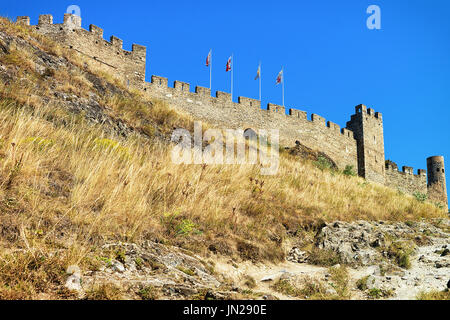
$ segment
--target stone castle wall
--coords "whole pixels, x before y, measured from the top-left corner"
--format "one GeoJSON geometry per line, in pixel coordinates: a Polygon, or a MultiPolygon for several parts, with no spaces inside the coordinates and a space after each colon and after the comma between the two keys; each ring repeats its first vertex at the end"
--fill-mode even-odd
{"type": "MultiPolygon", "coordinates": [[[[40,33],[48,36],[91,59],[93,64],[103,70],[116,76],[121,79],[127,84],[138,87],[145,81],[146,55],[146,47],[134,44],[132,46],[132,51],[123,50],[123,41],[115,36],[111,36],[110,41],[103,40],[103,30],[95,25],[90,25],[89,31],[81,28],[81,18],[70,14],[65,14],[63,24],[54,24],[52,15],[40,15],[38,25],[32,27],[40,33]]],[[[29,17],[20,17],[16,20],[22,24],[29,25],[30,21],[29,17]]]]}
{"type": "Polygon", "coordinates": [[[363,105],[356,106],[356,113],[351,116],[351,120],[347,124],[347,128],[353,131],[357,141],[358,159],[358,174],[368,180],[376,182],[381,184],[385,184],[385,158],[384,145],[383,122],[382,114],[374,111],[374,110],[363,105]]]}
{"type": "Polygon", "coordinates": [[[400,190],[402,192],[409,194],[421,193],[426,195],[428,191],[427,188],[427,179],[426,170],[419,169],[416,176],[413,172],[413,167],[402,166],[402,171],[399,171],[397,165],[392,162],[386,162],[385,179],[385,185],[394,189],[400,190]]]}
{"type": "Polygon", "coordinates": [[[339,125],[331,122],[326,123],[324,118],[315,114],[311,114],[311,121],[307,117],[307,113],[294,109],[289,109],[289,114],[285,115],[285,108],[279,105],[269,104],[267,110],[261,109],[260,101],[249,98],[239,97],[237,103],[232,102],[230,94],[218,91],[213,98],[209,88],[196,87],[194,92],[190,92],[190,84],[182,82],[175,81],[173,87],[168,86],[168,79],[153,75],[151,83],[145,83],[144,90],[151,96],[164,100],[190,114],[196,118],[224,128],[237,129],[278,129],[280,133],[280,145],[293,147],[297,141],[310,148],[322,151],[335,161],[338,167],[344,169],[348,164],[357,169],[357,158],[356,141],[351,130],[341,129],[339,125]]]}
{"type": "MultiPolygon", "coordinates": [[[[103,40],[103,29],[90,24],[89,31],[81,28],[81,18],[71,14],[64,14],[64,24],[53,24],[53,17],[49,15],[40,15],[38,25],[32,27],[38,32],[44,34],[89,58],[92,64],[123,80],[125,84],[144,91],[152,97],[167,101],[170,105],[191,115],[196,119],[205,121],[220,128],[245,129],[278,129],[280,134],[280,145],[292,147],[298,141],[307,147],[326,153],[341,170],[350,165],[358,170],[358,174],[368,180],[382,184],[409,194],[419,193],[428,194],[430,198],[447,202],[443,157],[431,163],[442,169],[441,175],[436,176],[436,172],[428,175],[428,189],[426,171],[421,169],[414,176],[412,167],[404,167],[401,173],[396,164],[389,161],[385,163],[383,124],[382,114],[362,105],[357,106],[345,129],[312,113],[309,120],[306,112],[295,109],[288,109],[288,114],[283,106],[268,103],[267,109],[261,109],[260,100],[243,97],[238,97],[238,103],[233,102],[230,94],[219,91],[212,98],[210,89],[196,86],[194,93],[190,89],[190,83],[175,81],[173,87],[169,86],[167,78],[152,76],[151,82],[145,82],[146,54],[146,47],[134,44],[131,51],[123,50],[123,41],[113,35],[109,41],[103,40]]],[[[30,26],[30,17],[17,17],[17,23],[30,26]]]]}

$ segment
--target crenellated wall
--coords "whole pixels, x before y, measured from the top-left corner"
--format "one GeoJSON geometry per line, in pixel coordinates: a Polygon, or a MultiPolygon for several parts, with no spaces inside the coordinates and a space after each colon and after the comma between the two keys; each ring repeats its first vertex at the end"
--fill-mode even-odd
{"type": "Polygon", "coordinates": [[[330,122],[326,123],[324,118],[315,114],[310,115],[312,120],[308,120],[306,112],[293,109],[289,109],[289,114],[285,114],[285,107],[269,103],[267,110],[261,109],[260,101],[244,97],[238,97],[238,103],[232,102],[230,93],[217,91],[215,97],[211,96],[210,89],[196,86],[194,93],[190,91],[190,85],[186,83],[175,81],[173,87],[168,86],[168,78],[153,76],[151,83],[145,83],[144,89],[149,95],[166,101],[190,114],[196,118],[231,129],[278,129],[280,133],[280,144],[286,146],[294,146],[296,141],[300,141],[305,146],[322,151],[332,158],[341,169],[349,165],[357,168],[357,157],[356,142],[351,131],[346,129],[340,129],[339,125],[330,122]]]}
{"type": "MultiPolygon", "coordinates": [[[[65,14],[63,24],[54,24],[52,15],[41,15],[37,26],[32,26],[37,32],[46,35],[89,58],[91,63],[123,80],[125,84],[144,91],[151,97],[167,101],[172,106],[190,114],[196,119],[205,121],[223,128],[238,129],[279,129],[281,146],[294,146],[297,141],[308,147],[325,153],[335,162],[340,169],[351,166],[358,170],[358,175],[370,181],[376,182],[409,194],[419,193],[428,194],[430,199],[447,204],[444,159],[438,156],[429,158],[427,162],[428,168],[428,182],[425,170],[419,169],[415,176],[411,167],[406,167],[400,172],[396,164],[390,161],[385,162],[383,121],[382,114],[359,104],[345,128],[312,113],[309,120],[306,112],[295,109],[286,109],[282,106],[270,103],[262,110],[260,100],[243,97],[238,97],[238,103],[233,102],[229,93],[218,91],[213,98],[210,89],[197,86],[192,93],[190,83],[175,81],[173,86],[169,86],[167,78],[152,75],[151,82],[145,82],[146,54],[146,47],[134,44],[131,51],[124,50],[122,40],[112,35],[108,42],[103,39],[103,29],[91,24],[88,31],[81,27],[81,18],[71,14],[65,14]]],[[[17,24],[30,25],[30,17],[22,16],[17,18],[17,24]]]]}
{"type": "Polygon", "coordinates": [[[411,167],[403,166],[401,171],[398,170],[398,166],[394,162],[386,161],[385,178],[385,185],[394,189],[397,189],[405,193],[410,194],[420,193],[426,195],[428,191],[427,190],[427,179],[426,170],[419,169],[416,176],[413,172],[413,168],[411,167]]]}
{"type": "MultiPolygon", "coordinates": [[[[90,25],[89,31],[81,28],[81,18],[72,14],[65,14],[63,24],[54,24],[52,15],[40,15],[38,25],[32,27],[38,32],[48,36],[90,58],[93,64],[107,72],[113,74],[119,78],[123,79],[124,83],[140,88],[145,80],[146,54],[146,47],[134,44],[132,46],[132,51],[123,50],[123,41],[115,36],[111,36],[110,41],[103,40],[103,30],[95,25],[90,25]]],[[[30,25],[30,17],[18,17],[16,22],[21,24],[30,25]]]]}

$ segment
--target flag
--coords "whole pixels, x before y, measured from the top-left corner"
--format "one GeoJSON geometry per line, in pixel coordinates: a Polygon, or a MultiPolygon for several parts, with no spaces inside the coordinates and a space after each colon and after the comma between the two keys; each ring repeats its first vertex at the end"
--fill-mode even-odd
{"type": "Polygon", "coordinates": [[[276,81],[276,83],[277,85],[283,82],[283,70],[281,70],[278,75],[276,81]]]}
{"type": "Polygon", "coordinates": [[[226,71],[227,72],[232,70],[232,57],[229,57],[228,62],[227,60],[226,71]]]}
{"type": "Polygon", "coordinates": [[[207,57],[206,62],[206,66],[209,67],[211,65],[212,51],[211,49],[207,57]]]}
{"type": "Polygon", "coordinates": [[[255,78],[255,80],[259,79],[261,75],[261,65],[258,66],[257,74],[255,78]]]}

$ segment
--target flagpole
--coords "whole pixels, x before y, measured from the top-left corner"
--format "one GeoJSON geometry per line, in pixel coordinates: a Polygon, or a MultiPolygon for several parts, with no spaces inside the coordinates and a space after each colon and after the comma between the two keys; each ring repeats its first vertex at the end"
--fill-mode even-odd
{"type": "Polygon", "coordinates": [[[212,89],[212,59],[213,61],[212,56],[212,51],[211,49],[211,54],[210,69],[210,92],[212,89]]]}
{"type": "Polygon", "coordinates": [[[234,54],[232,54],[231,63],[231,99],[233,102],[233,80],[234,64],[234,54]]]}
{"type": "Polygon", "coordinates": [[[285,107],[284,98],[284,67],[282,67],[282,103],[283,107],[285,107]]]}
{"type": "Polygon", "coordinates": [[[261,80],[262,74],[261,63],[260,61],[259,68],[259,73],[260,71],[259,80],[259,97],[260,103],[262,106],[261,86],[261,80]]]}

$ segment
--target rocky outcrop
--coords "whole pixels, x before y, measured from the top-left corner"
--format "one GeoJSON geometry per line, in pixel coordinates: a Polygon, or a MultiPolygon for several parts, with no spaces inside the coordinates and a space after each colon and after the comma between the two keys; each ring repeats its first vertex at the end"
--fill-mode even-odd
{"type": "Polygon", "coordinates": [[[190,255],[185,251],[179,248],[168,246],[148,241],[140,245],[125,243],[110,244],[102,246],[102,251],[110,256],[100,257],[101,265],[98,270],[84,272],[82,276],[82,289],[78,286],[73,274],[68,277],[66,287],[78,291],[81,296],[99,284],[106,283],[113,283],[129,292],[131,296],[137,292],[150,287],[159,290],[164,297],[168,299],[184,297],[189,297],[203,290],[212,292],[219,287],[220,283],[213,274],[213,267],[202,261],[200,257],[190,255]]]}
{"type": "MultiPolygon", "coordinates": [[[[358,279],[363,290],[375,295],[380,298],[414,299],[420,291],[446,290],[450,277],[450,237],[450,220],[433,220],[432,223],[421,222],[394,223],[361,221],[352,223],[342,222],[336,222],[325,225],[316,235],[314,246],[315,250],[324,250],[336,253],[340,262],[355,268],[355,275],[358,279]]],[[[294,247],[289,254],[287,260],[300,263],[309,263],[308,253],[294,247]]]]}

